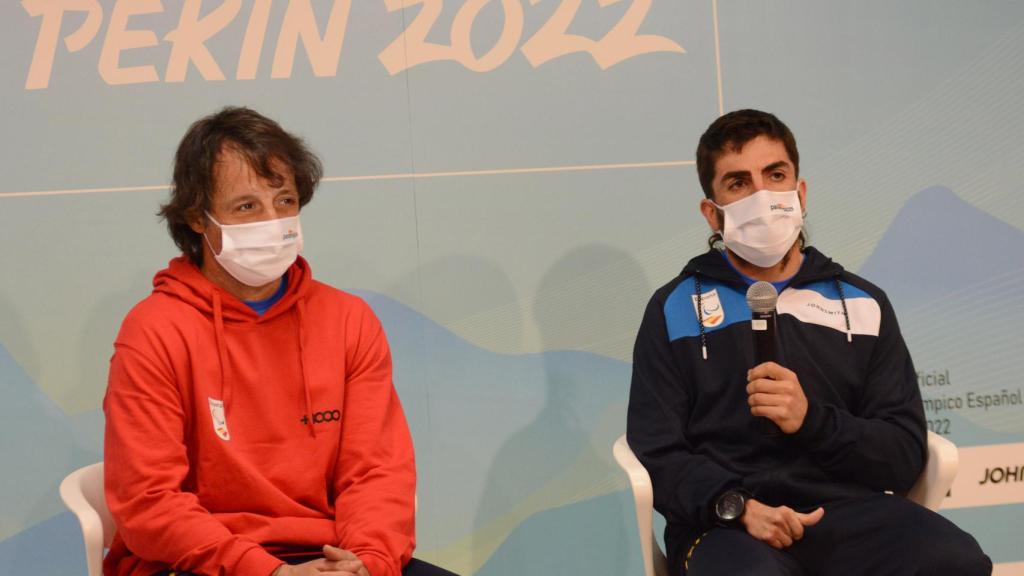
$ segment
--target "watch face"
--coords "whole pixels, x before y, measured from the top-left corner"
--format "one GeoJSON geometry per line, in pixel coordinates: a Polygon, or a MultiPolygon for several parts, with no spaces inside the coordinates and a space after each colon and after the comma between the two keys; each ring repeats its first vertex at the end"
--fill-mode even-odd
{"type": "Polygon", "coordinates": [[[716,505],[716,513],[720,520],[728,522],[733,521],[740,517],[744,511],[745,507],[745,499],[742,494],[734,491],[729,491],[722,495],[719,499],[716,505]]]}

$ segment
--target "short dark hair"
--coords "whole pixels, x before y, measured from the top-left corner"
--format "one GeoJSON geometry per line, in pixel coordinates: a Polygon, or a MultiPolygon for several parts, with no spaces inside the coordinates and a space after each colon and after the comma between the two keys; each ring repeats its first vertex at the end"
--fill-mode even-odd
{"type": "Polygon", "coordinates": [[[201,266],[203,258],[202,236],[194,231],[189,224],[191,220],[209,210],[215,187],[214,169],[219,156],[226,147],[240,153],[256,173],[276,186],[281,184],[283,176],[274,171],[273,163],[277,161],[287,165],[294,173],[300,207],[305,206],[312,198],[323,172],[319,158],[308,149],[302,139],[287,132],[276,122],[247,107],[228,107],[192,123],[179,145],[175,156],[170,200],[161,206],[158,215],[166,220],[169,232],[176,245],[196,266],[201,266]]]}
{"type": "Polygon", "coordinates": [[[715,178],[715,164],[724,151],[739,152],[745,144],[759,136],[765,136],[771,139],[782,142],[798,177],[799,173],[799,155],[795,139],[790,129],[773,114],[753,109],[744,109],[731,112],[720,117],[713,122],[700,138],[696,153],[696,165],[700,183],[706,197],[713,200],[713,182],[715,178]]]}

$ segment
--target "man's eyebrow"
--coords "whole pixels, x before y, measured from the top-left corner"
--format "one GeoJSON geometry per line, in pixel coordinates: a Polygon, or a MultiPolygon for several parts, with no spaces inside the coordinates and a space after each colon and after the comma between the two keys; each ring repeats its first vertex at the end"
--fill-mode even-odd
{"type": "Polygon", "coordinates": [[[230,204],[235,204],[241,202],[246,202],[256,200],[258,199],[257,195],[251,193],[247,193],[236,197],[230,198],[229,201],[230,204]]]}
{"type": "Polygon", "coordinates": [[[722,175],[720,181],[725,181],[730,179],[739,178],[750,178],[751,174],[750,171],[744,170],[737,171],[728,172],[722,175]]]}
{"type": "Polygon", "coordinates": [[[762,169],[762,172],[768,172],[776,170],[780,168],[790,168],[791,164],[784,160],[780,160],[768,165],[762,169]]]}

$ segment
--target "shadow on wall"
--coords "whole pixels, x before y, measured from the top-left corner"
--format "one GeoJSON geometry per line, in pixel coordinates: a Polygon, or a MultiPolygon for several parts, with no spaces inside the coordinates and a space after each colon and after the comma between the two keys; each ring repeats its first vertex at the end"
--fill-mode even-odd
{"type": "Polygon", "coordinates": [[[579,350],[601,350],[623,338],[632,342],[651,288],[640,265],[624,252],[604,245],[590,245],[573,250],[558,260],[543,278],[534,302],[534,314],[544,345],[545,402],[532,422],[506,439],[494,457],[477,510],[473,553],[482,556],[491,553],[485,535],[493,531],[493,519],[512,516],[518,527],[494,556],[474,558],[473,565],[482,567],[478,574],[582,573],[625,574],[634,544],[631,510],[615,498],[599,498],[626,486],[610,455],[611,443],[624,430],[629,381],[622,362],[579,350]],[[540,512],[561,507],[570,516],[595,518],[589,525],[554,531],[546,529],[560,524],[558,515],[540,512]],[[579,514],[570,508],[592,508],[597,501],[602,504],[599,514],[579,514]],[[548,539],[515,533],[527,528],[536,533],[557,533],[548,539]]]}
{"type": "MultiPolygon", "coordinates": [[[[417,550],[432,554],[444,549],[449,555],[432,559],[453,570],[458,567],[449,564],[460,559],[473,512],[473,503],[465,494],[475,492],[483,475],[482,467],[475,464],[480,453],[491,453],[487,446],[494,432],[475,434],[493,420],[493,409],[503,404],[494,398],[493,388],[480,385],[498,377],[509,365],[509,357],[491,352],[453,333],[441,324],[473,323],[492,312],[495,307],[518,302],[518,296],[507,274],[493,262],[474,255],[453,253],[423,264],[392,287],[389,293],[417,294],[418,310],[411,311],[417,323],[398,323],[382,317],[392,349],[396,385],[415,441],[419,499],[417,519],[417,550]]],[[[514,340],[522,337],[522,319],[512,309],[495,328],[514,340]]],[[[380,308],[377,314],[386,313],[389,308],[380,308]]]]}
{"type": "Polygon", "coordinates": [[[84,316],[82,331],[78,336],[76,381],[64,383],[70,389],[64,393],[69,406],[88,406],[90,411],[99,411],[100,415],[93,415],[85,425],[92,426],[98,421],[101,428],[82,430],[88,436],[82,440],[95,443],[94,448],[98,451],[102,449],[102,400],[106,390],[110,359],[114,351],[113,344],[123,319],[136,303],[148,296],[151,290],[151,278],[163,264],[157,259],[152,270],[146,271],[141,270],[134,276],[131,286],[117,286],[105,291],[84,316]]]}
{"type": "MultiPolygon", "coordinates": [[[[12,303],[4,292],[0,289],[0,344],[20,367],[25,374],[39,374],[39,360],[29,324],[22,315],[21,308],[12,303]]],[[[4,437],[8,437],[10,423],[5,421],[0,429],[4,431],[4,437]]],[[[4,374],[0,374],[4,378],[0,381],[7,383],[10,379],[4,374]]]]}

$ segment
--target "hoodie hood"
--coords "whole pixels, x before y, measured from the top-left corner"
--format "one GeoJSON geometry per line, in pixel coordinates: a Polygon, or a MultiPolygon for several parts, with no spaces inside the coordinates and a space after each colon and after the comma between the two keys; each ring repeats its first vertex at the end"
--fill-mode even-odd
{"type": "Polygon", "coordinates": [[[239,326],[265,323],[287,314],[296,314],[297,338],[299,345],[307,426],[311,436],[316,436],[311,409],[312,404],[307,371],[305,318],[306,298],[312,287],[312,274],[308,264],[300,255],[287,271],[287,288],[282,298],[261,316],[235,296],[212,282],[203,275],[199,268],[183,255],[171,260],[167,268],[157,273],[153,279],[154,294],[162,294],[186,303],[207,318],[213,325],[217,346],[217,355],[220,368],[220,394],[226,411],[230,406],[233,386],[228,362],[227,331],[239,326]]]}
{"type": "Polygon", "coordinates": [[[254,323],[268,321],[282,314],[289,313],[309,291],[312,275],[308,263],[300,256],[286,272],[288,284],[285,294],[262,316],[257,314],[243,302],[206,278],[199,269],[184,256],[180,256],[170,261],[167,268],[158,272],[153,279],[153,292],[167,295],[186,303],[212,320],[215,312],[215,304],[219,298],[224,321],[228,323],[254,323]]]}

